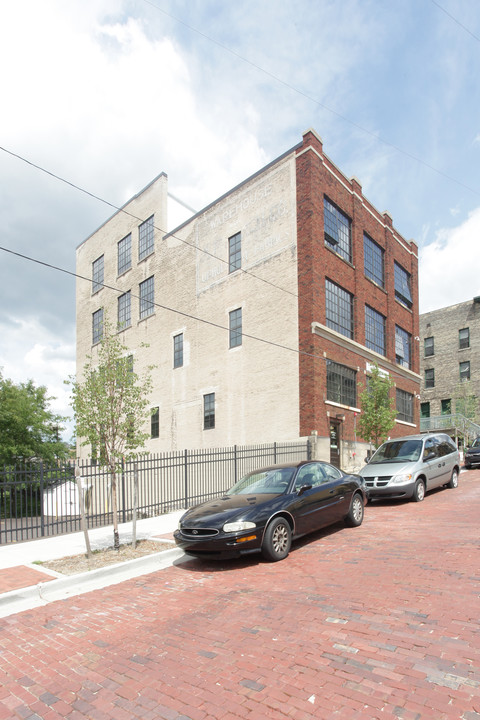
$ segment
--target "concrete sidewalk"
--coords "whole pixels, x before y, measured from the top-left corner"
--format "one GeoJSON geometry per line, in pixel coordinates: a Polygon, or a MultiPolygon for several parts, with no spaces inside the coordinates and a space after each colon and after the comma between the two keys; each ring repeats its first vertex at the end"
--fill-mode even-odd
{"type": "MultiPolygon", "coordinates": [[[[153,518],[138,520],[136,526],[136,540],[149,539],[172,543],[172,549],[72,576],[62,576],[35,563],[86,553],[85,538],[82,532],[29,541],[0,547],[0,618],[54,601],[98,589],[169,566],[185,554],[174,545],[173,533],[184,510],[180,510],[153,518]]],[[[112,526],[88,530],[92,551],[111,547],[113,542],[112,526]]],[[[132,522],[119,524],[120,544],[126,544],[132,542],[133,532],[132,522]]]]}

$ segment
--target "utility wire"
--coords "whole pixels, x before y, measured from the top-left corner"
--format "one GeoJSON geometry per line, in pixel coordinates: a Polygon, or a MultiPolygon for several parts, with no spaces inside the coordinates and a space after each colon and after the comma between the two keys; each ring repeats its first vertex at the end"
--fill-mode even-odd
{"type": "MultiPolygon", "coordinates": [[[[212,43],[241,61],[274,80],[288,89],[308,100],[344,121],[361,132],[368,135],[384,145],[411,159],[430,170],[476,195],[480,195],[480,191],[475,190],[461,181],[433,166],[419,157],[386,140],[376,133],[366,128],[318,100],[310,94],[289,83],[278,76],[225,45],[176,16],[161,8],[150,0],[142,0],[145,4],[149,5],[173,20],[212,43]]],[[[432,0],[440,9],[445,11],[436,1],[432,0]]],[[[451,15],[450,17],[457,22],[451,15]]],[[[470,32],[466,27],[467,32],[470,32]]]]}
{"type": "MultiPolygon", "coordinates": [[[[116,211],[121,212],[141,223],[145,221],[145,218],[141,218],[122,207],[114,204],[76,184],[31,161],[20,155],[0,145],[0,150],[36,169],[65,184],[110,207],[116,211]]],[[[209,251],[172,233],[154,224],[154,228],[163,234],[172,237],[195,250],[200,252],[223,264],[228,265],[228,261],[215,255],[209,251]]],[[[250,276],[270,286],[295,297],[299,297],[296,293],[281,287],[270,281],[261,277],[250,271],[244,268],[238,268],[242,273],[250,276]]],[[[181,204],[188,209],[193,210],[182,202],[181,204]]],[[[178,202],[177,198],[172,197],[178,202]]]]}
{"type": "Polygon", "coordinates": [[[456,18],[452,15],[443,7],[435,0],[430,1],[436,6],[465,31],[472,37],[480,43],[480,38],[476,35],[468,28],[464,25],[456,18]]]}

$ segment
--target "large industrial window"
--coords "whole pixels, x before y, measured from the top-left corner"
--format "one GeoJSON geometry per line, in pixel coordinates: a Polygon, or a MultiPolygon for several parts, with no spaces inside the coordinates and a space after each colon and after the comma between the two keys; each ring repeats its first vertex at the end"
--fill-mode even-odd
{"type": "Polygon", "coordinates": [[[131,234],[129,234],[117,243],[117,272],[119,276],[131,268],[131,234]]]}
{"type": "Polygon", "coordinates": [[[394,273],[395,295],[396,299],[403,305],[408,308],[412,307],[413,303],[411,291],[411,278],[409,273],[395,261],[394,266],[394,273]]]}
{"type": "Polygon", "coordinates": [[[397,419],[406,422],[413,423],[414,419],[413,410],[413,395],[409,393],[397,388],[396,391],[396,401],[397,419]]]}
{"type": "Polygon", "coordinates": [[[228,242],[229,244],[229,274],[241,268],[241,234],[240,232],[229,238],[228,242]]]}
{"type": "Polygon", "coordinates": [[[103,336],[103,319],[104,313],[103,308],[101,308],[92,314],[92,343],[95,344],[101,341],[103,336]]]}
{"type": "Polygon", "coordinates": [[[368,236],[364,233],[364,271],[366,276],[381,287],[384,288],[384,250],[368,236]]]}
{"type": "Polygon", "coordinates": [[[118,329],[121,330],[131,325],[131,295],[130,291],[125,293],[118,297],[118,315],[117,319],[118,325],[118,329]]]}
{"type": "Polygon", "coordinates": [[[350,368],[334,362],[330,360],[326,360],[327,372],[327,398],[328,400],[352,407],[356,407],[356,372],[350,368]]]}
{"type": "Polygon", "coordinates": [[[102,255],[92,263],[92,294],[96,293],[102,289],[104,281],[104,256],[102,255]]]}
{"type": "Polygon", "coordinates": [[[411,368],[411,336],[409,333],[398,326],[395,326],[395,353],[396,363],[404,367],[411,368]]]}
{"type": "Polygon", "coordinates": [[[183,332],[173,337],[174,362],[173,363],[174,368],[183,367],[183,332]]]}
{"type": "Polygon", "coordinates": [[[215,393],[211,393],[203,395],[204,401],[204,429],[210,429],[215,427],[215,393]]]}
{"type": "Polygon", "coordinates": [[[138,259],[141,260],[154,252],[154,217],[153,215],[139,226],[139,246],[138,259]]]}
{"type": "Polygon", "coordinates": [[[330,328],[348,337],[353,339],[353,296],[348,292],[326,278],[326,325],[330,328]]]}
{"type": "Polygon", "coordinates": [[[382,355],[385,355],[385,317],[367,305],[365,305],[365,342],[367,347],[382,355]]]}
{"type": "Polygon", "coordinates": [[[325,244],[330,247],[343,258],[351,262],[352,258],[351,235],[351,220],[324,196],[324,232],[325,244]]]}
{"type": "Polygon", "coordinates": [[[229,313],[229,347],[231,348],[239,346],[242,344],[242,309],[240,308],[229,313]]]}
{"type": "Polygon", "coordinates": [[[139,284],[139,296],[140,310],[139,315],[141,319],[153,314],[154,310],[154,278],[153,276],[139,284]]]}

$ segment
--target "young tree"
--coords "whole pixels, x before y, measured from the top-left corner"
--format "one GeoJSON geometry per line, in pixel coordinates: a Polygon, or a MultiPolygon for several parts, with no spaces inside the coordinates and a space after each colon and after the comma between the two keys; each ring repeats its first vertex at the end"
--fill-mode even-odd
{"type": "Polygon", "coordinates": [[[52,463],[59,459],[65,459],[68,454],[68,446],[59,437],[64,428],[65,419],[50,410],[49,404],[54,398],[47,395],[47,388],[43,386],[36,387],[33,381],[29,379],[26,383],[14,384],[10,379],[4,379],[0,371],[0,465],[11,465],[16,463],[37,460],[52,463]]]}
{"type": "Polygon", "coordinates": [[[152,367],[148,367],[144,375],[140,378],[134,371],[133,356],[128,354],[128,350],[111,331],[108,324],[104,322],[102,339],[95,351],[96,359],[89,355],[83,370],[83,381],[79,382],[73,378],[68,381],[72,388],[72,405],[74,412],[77,436],[83,445],[91,445],[96,451],[109,470],[111,479],[112,503],[114,538],[114,548],[119,550],[117,486],[117,475],[123,458],[133,456],[144,444],[149,435],[142,431],[152,385],[150,374],[152,367]]]}
{"type": "Polygon", "coordinates": [[[462,415],[467,418],[476,421],[477,419],[479,400],[475,394],[474,389],[470,380],[465,380],[457,384],[454,392],[455,406],[455,412],[462,415]]]}
{"type": "Polygon", "coordinates": [[[394,386],[393,380],[381,372],[376,363],[372,369],[365,388],[360,397],[360,405],[362,412],[359,418],[359,427],[362,437],[377,448],[387,437],[391,428],[395,425],[396,411],[394,398],[390,396],[390,391],[394,386]]]}

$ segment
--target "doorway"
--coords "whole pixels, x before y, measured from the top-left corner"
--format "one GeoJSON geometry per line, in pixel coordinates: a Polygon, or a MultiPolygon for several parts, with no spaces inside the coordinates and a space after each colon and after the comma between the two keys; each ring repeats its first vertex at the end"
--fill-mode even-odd
{"type": "Polygon", "coordinates": [[[330,422],[330,463],[336,467],[340,468],[340,421],[331,419],[330,422]]]}

